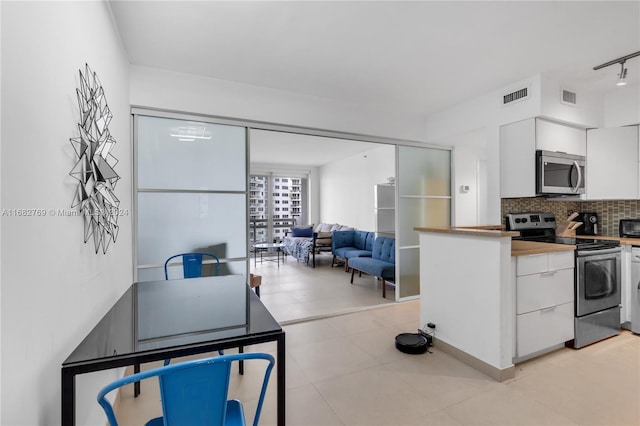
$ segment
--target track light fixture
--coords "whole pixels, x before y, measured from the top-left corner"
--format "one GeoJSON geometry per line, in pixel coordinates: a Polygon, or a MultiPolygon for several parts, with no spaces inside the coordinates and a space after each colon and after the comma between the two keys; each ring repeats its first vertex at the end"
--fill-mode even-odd
{"type": "Polygon", "coordinates": [[[627,75],[627,69],[625,65],[626,60],[639,56],[640,56],[640,51],[633,53],[613,60],[597,66],[592,69],[594,70],[598,70],[602,68],[607,67],[611,65],[620,64],[621,68],[620,72],[618,75],[618,80],[616,85],[623,86],[627,84],[625,80],[627,75]]]}
{"type": "Polygon", "coordinates": [[[625,68],[624,63],[625,65],[625,61],[623,61],[619,64],[621,65],[621,70],[619,74],[618,73],[619,78],[617,83],[615,84],[618,86],[623,86],[627,84],[625,80],[627,73],[627,68],[625,68]]]}

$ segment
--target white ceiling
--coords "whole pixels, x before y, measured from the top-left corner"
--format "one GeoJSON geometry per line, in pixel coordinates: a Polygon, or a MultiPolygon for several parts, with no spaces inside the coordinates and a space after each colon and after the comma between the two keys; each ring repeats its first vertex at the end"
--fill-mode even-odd
{"type": "Polygon", "coordinates": [[[313,167],[329,164],[339,158],[346,158],[374,149],[379,145],[371,143],[340,139],[270,131],[250,129],[250,156],[252,163],[257,162],[264,164],[282,164],[313,167]]]}
{"type": "MultiPolygon", "coordinates": [[[[469,1],[373,1],[272,2],[220,1],[125,1],[110,0],[110,4],[131,63],[300,93],[341,102],[359,107],[426,117],[432,113],[541,73],[571,84],[571,89],[587,88],[596,91],[613,90],[619,65],[593,72],[594,66],[640,50],[640,1],[531,1],[469,1]]],[[[303,138],[268,132],[252,138],[251,157],[265,163],[320,165],[330,162],[329,153],[356,153],[370,147],[324,138],[305,138],[306,150],[300,150],[303,138]],[[285,149],[274,149],[275,144],[285,145],[285,149]]],[[[640,57],[627,61],[630,82],[638,88],[640,57]]],[[[473,137],[475,144],[483,138],[473,137]]]]}
{"type": "MultiPolygon", "coordinates": [[[[640,10],[638,1],[531,1],[466,2],[456,1],[386,1],[368,2],[326,1],[322,2],[123,1],[111,0],[112,9],[131,63],[212,77],[306,94],[374,108],[423,116],[540,73],[549,72],[595,87],[605,79],[605,87],[610,87],[620,67],[614,66],[598,71],[591,70],[594,66],[640,50],[640,10]]],[[[629,61],[629,77],[638,82],[638,57],[629,61]]]]}

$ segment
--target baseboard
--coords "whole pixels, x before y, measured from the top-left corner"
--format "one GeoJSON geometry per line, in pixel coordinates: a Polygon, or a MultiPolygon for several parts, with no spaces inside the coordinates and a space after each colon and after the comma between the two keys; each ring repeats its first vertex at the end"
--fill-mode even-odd
{"type": "Polygon", "coordinates": [[[461,350],[451,345],[436,338],[434,341],[434,347],[477,370],[499,382],[503,382],[515,378],[515,367],[513,364],[506,368],[502,369],[497,368],[461,350]]]}

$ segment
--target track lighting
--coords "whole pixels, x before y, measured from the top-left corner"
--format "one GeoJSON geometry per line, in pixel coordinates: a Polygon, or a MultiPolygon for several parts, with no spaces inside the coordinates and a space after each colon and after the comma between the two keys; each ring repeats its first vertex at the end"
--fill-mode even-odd
{"type": "Polygon", "coordinates": [[[625,68],[624,63],[625,65],[625,61],[621,61],[623,62],[620,62],[621,68],[621,70],[619,74],[618,73],[619,78],[618,82],[615,84],[618,86],[623,86],[627,84],[625,80],[627,73],[627,68],[625,68]]]}
{"type": "Polygon", "coordinates": [[[592,69],[597,70],[602,68],[607,67],[611,65],[620,64],[621,67],[620,72],[618,75],[618,80],[616,83],[617,86],[623,86],[627,84],[625,80],[627,75],[627,69],[625,65],[626,60],[639,56],[640,56],[640,51],[633,53],[613,60],[597,66],[592,69]]]}

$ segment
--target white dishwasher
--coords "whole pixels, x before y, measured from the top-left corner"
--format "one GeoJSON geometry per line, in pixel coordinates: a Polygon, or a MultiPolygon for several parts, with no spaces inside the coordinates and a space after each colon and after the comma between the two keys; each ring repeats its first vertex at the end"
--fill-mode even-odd
{"type": "Polygon", "coordinates": [[[630,310],[631,330],[633,333],[640,334],[640,247],[633,247],[631,255],[632,256],[631,271],[631,291],[629,305],[630,310]]]}

